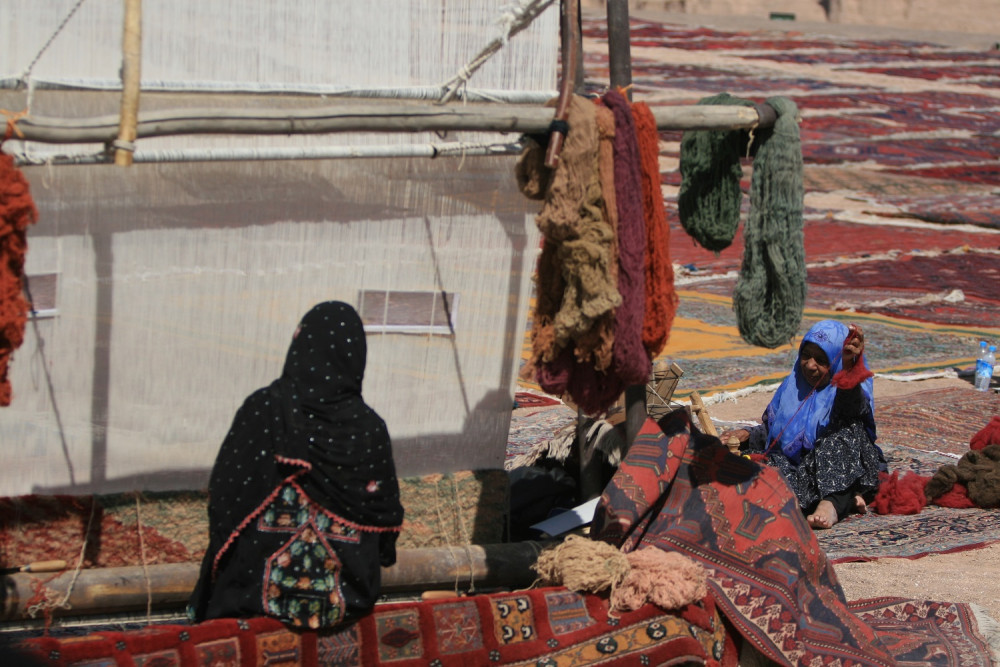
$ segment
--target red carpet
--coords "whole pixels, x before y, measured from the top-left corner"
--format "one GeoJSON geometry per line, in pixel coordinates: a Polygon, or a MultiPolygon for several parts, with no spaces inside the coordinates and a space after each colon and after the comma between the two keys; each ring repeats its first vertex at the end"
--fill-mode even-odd
{"type": "MultiPolygon", "coordinates": [[[[995,234],[943,229],[883,226],[853,223],[834,219],[809,219],[804,224],[806,257],[809,263],[835,260],[839,258],[881,254],[893,250],[908,252],[916,250],[949,250],[963,246],[994,248],[1000,246],[1000,236],[995,234]]],[[[673,215],[670,221],[672,236],[672,259],[675,264],[694,265],[699,271],[722,272],[739,269],[744,245],[741,226],[731,246],[717,255],[696,245],[684,232],[677,217],[676,204],[668,201],[668,215],[673,215]]],[[[1000,256],[994,260],[1000,266],[1000,256]]]]}
{"type": "Polygon", "coordinates": [[[470,667],[484,665],[565,665],[736,664],[735,651],[727,646],[725,627],[709,599],[704,606],[690,605],[679,612],[665,612],[649,604],[634,612],[609,617],[606,600],[593,595],[581,596],[562,588],[543,588],[528,591],[456,598],[432,602],[383,605],[351,627],[325,632],[292,632],[275,619],[216,620],[193,626],[154,626],[135,632],[98,632],[85,637],[30,639],[20,647],[43,659],[46,665],[101,667],[259,666],[263,665],[318,666],[470,667]]]}

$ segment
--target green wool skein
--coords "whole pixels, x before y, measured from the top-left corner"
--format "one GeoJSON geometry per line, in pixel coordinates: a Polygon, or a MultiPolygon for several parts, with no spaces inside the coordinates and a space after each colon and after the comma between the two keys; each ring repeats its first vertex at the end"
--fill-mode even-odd
{"type": "MultiPolygon", "coordinates": [[[[681,143],[680,162],[681,184],[678,197],[678,210],[680,221],[686,232],[702,247],[717,253],[731,245],[739,224],[742,196],[740,185],[742,170],[740,160],[747,152],[749,133],[743,130],[697,130],[684,132],[681,143]]],[[[753,102],[722,93],[699,100],[698,105],[734,105],[753,106],[753,102]]]]}
{"type": "Polygon", "coordinates": [[[787,98],[774,97],[766,101],[778,114],[773,128],[759,131],[759,147],[753,162],[750,199],[750,212],[744,228],[745,245],[741,268],[734,291],[733,305],[741,337],[752,345],[774,348],[790,341],[799,328],[806,295],[806,274],[803,227],[803,201],[804,195],[803,166],[796,104],[787,98]]]}

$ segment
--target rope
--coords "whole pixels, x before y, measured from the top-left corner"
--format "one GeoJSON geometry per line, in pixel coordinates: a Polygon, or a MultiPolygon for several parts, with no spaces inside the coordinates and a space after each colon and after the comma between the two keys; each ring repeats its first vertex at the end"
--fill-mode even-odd
{"type": "Polygon", "coordinates": [[[69,601],[78,578],[82,570],[98,502],[96,496],[91,496],[91,510],[84,536],[84,540],[66,592],[62,600],[57,603],[52,602],[52,596],[56,593],[44,585],[62,575],[58,574],[37,585],[36,595],[31,599],[40,598],[39,602],[26,606],[26,614],[33,619],[40,612],[45,613],[48,624],[50,610],[60,608],[67,609],[71,607],[69,601]]]}
{"type": "Polygon", "coordinates": [[[85,0],[77,0],[77,1],[66,16],[59,25],[24,71],[20,78],[21,82],[27,81],[33,68],[78,10],[85,0]]]}
{"type": "Polygon", "coordinates": [[[502,31],[499,37],[495,38],[470,61],[460,69],[454,77],[440,86],[442,93],[437,103],[444,104],[452,100],[456,95],[460,88],[464,88],[471,76],[490,58],[508,43],[509,39],[526,28],[543,12],[556,1],[554,0],[527,0],[518,5],[510,5],[504,8],[498,21],[501,25],[502,31]]]}
{"type": "Polygon", "coordinates": [[[135,493],[137,526],[140,548],[140,553],[147,595],[147,607],[146,611],[147,617],[147,623],[151,623],[152,591],[152,586],[148,571],[145,547],[142,522],[140,504],[140,492],[135,493]]]}

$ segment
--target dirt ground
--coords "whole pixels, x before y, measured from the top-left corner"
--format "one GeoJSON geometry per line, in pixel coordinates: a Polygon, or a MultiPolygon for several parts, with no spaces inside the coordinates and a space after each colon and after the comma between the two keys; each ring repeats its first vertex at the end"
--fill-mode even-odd
{"type": "MultiPolygon", "coordinates": [[[[1000,545],[996,545],[951,554],[933,555],[915,559],[886,558],[864,563],[847,563],[834,566],[836,573],[848,600],[886,596],[943,601],[974,603],[983,606],[994,620],[1000,620],[1000,545]]],[[[758,421],[773,392],[759,392],[738,399],[708,405],[708,411],[714,420],[730,421],[749,420],[758,421]]],[[[950,386],[959,386],[974,391],[967,380],[956,378],[940,378],[906,382],[876,378],[875,393],[877,399],[950,386]]]]}

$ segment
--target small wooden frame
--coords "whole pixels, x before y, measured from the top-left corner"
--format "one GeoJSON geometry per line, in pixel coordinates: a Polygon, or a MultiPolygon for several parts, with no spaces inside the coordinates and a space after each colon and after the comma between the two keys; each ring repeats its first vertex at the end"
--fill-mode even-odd
{"type": "Polygon", "coordinates": [[[676,363],[670,362],[669,365],[659,364],[653,368],[653,378],[646,386],[646,396],[647,412],[653,419],[658,420],[677,408],[671,404],[672,396],[684,371],[676,363]]]}

